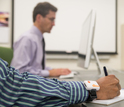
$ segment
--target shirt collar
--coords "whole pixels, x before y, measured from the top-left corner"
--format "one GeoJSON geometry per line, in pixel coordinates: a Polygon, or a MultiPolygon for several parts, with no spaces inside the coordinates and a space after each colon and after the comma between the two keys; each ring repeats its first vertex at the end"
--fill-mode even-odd
{"type": "Polygon", "coordinates": [[[39,39],[41,39],[42,41],[43,36],[42,32],[35,26],[33,25],[31,28],[31,32],[36,34],[37,36],[38,34],[39,39]]]}

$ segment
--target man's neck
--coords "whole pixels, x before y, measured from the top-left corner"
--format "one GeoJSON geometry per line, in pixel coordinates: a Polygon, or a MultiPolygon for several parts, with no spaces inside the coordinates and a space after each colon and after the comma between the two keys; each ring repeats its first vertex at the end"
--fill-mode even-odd
{"type": "Polygon", "coordinates": [[[43,35],[44,31],[43,33],[42,29],[40,29],[40,27],[35,23],[34,22],[34,26],[38,28],[43,35]]]}

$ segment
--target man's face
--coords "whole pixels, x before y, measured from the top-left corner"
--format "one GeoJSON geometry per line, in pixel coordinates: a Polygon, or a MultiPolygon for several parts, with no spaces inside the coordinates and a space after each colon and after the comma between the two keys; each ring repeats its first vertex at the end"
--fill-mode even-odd
{"type": "Polygon", "coordinates": [[[41,30],[42,28],[42,33],[48,32],[49,33],[50,33],[52,28],[55,24],[55,17],[56,13],[50,10],[48,14],[44,17],[42,19],[40,25],[41,30]]]}

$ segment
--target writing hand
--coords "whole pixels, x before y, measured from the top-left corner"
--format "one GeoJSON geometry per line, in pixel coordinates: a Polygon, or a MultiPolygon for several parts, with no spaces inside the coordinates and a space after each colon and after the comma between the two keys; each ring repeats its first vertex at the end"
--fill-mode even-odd
{"type": "Polygon", "coordinates": [[[120,95],[120,91],[121,87],[119,83],[119,80],[113,75],[110,75],[103,77],[97,80],[98,85],[99,83],[100,89],[101,90],[97,91],[97,99],[102,100],[111,99],[115,97],[120,95]]]}

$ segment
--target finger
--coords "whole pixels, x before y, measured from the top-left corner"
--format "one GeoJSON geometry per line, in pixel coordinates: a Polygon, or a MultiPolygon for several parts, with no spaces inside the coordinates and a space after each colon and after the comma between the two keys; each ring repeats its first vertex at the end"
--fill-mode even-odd
{"type": "Polygon", "coordinates": [[[72,73],[70,71],[66,70],[65,69],[65,73],[69,73],[67,74],[72,73]]]}
{"type": "Polygon", "coordinates": [[[71,70],[68,69],[69,73],[71,73],[71,70]]]}
{"type": "Polygon", "coordinates": [[[118,84],[118,89],[121,90],[121,86],[122,85],[118,84]]]}
{"type": "Polygon", "coordinates": [[[119,80],[115,75],[115,80],[116,78],[119,82],[119,80]]]}
{"type": "Polygon", "coordinates": [[[113,75],[116,80],[118,80],[119,83],[121,81],[114,75],[113,75]]]}
{"type": "Polygon", "coordinates": [[[63,75],[69,74],[70,73],[66,70],[64,70],[60,73],[63,75]]]}
{"type": "Polygon", "coordinates": [[[63,69],[67,72],[70,73],[72,72],[68,69],[63,69]]]}
{"type": "Polygon", "coordinates": [[[66,70],[70,72],[72,71],[68,69],[64,69],[66,70]]]}
{"type": "Polygon", "coordinates": [[[114,75],[108,75],[108,77],[112,77],[119,81],[119,79],[114,75]]]}
{"type": "Polygon", "coordinates": [[[120,91],[118,91],[117,96],[121,95],[120,94],[120,91]]]}
{"type": "Polygon", "coordinates": [[[121,86],[118,81],[117,79],[115,84],[114,84],[116,88],[117,86],[118,90],[121,90],[121,86]]]}
{"type": "Polygon", "coordinates": [[[113,79],[114,82],[116,83],[119,84],[119,79],[115,75],[109,75],[108,77],[110,77],[111,78],[111,80],[113,79]],[[112,78],[111,77],[112,77],[112,78]]]}

